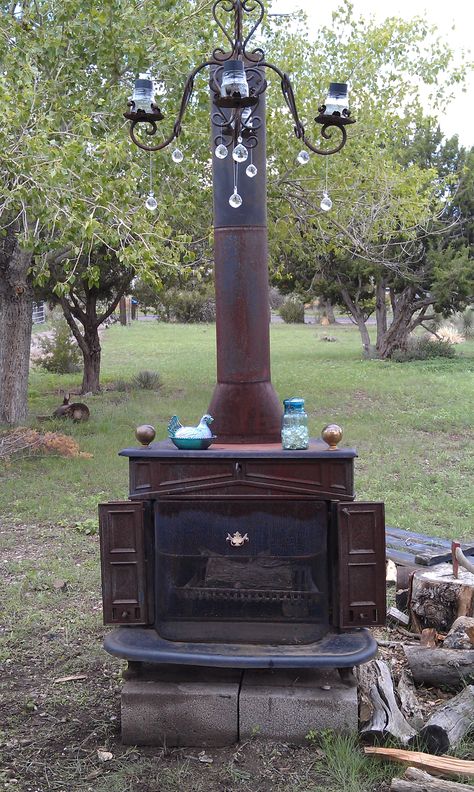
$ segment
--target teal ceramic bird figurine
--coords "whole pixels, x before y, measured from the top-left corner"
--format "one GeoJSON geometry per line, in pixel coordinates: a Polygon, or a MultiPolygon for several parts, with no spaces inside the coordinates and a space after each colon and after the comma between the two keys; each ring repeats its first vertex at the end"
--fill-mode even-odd
{"type": "Polygon", "coordinates": [[[214,420],[210,414],[204,414],[198,425],[193,427],[189,426],[182,426],[177,416],[172,416],[168,425],[168,435],[171,439],[175,438],[188,439],[212,438],[212,433],[209,426],[214,420]]]}

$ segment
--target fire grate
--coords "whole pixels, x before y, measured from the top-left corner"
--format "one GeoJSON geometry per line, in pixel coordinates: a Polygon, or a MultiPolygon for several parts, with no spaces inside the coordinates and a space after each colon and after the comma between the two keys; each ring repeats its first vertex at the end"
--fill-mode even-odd
{"type": "Polygon", "coordinates": [[[315,601],[321,597],[320,591],[303,591],[252,589],[218,588],[186,587],[176,588],[176,595],[181,599],[188,600],[246,602],[302,602],[315,601]]]}

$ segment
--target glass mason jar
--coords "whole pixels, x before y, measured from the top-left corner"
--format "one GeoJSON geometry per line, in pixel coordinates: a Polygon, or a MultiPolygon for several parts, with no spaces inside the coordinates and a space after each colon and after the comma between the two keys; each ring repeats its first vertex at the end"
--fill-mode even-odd
{"type": "Polygon", "coordinates": [[[281,433],[283,450],[303,450],[308,448],[309,444],[308,419],[304,407],[304,399],[298,398],[284,399],[284,412],[282,420],[282,428],[281,433]]]}

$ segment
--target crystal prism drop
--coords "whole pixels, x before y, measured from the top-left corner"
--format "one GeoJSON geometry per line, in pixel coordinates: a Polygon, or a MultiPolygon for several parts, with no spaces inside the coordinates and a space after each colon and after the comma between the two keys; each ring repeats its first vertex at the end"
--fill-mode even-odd
{"type": "Polygon", "coordinates": [[[229,201],[230,206],[234,208],[238,208],[241,206],[242,202],[242,197],[238,194],[236,190],[234,190],[233,194],[230,196],[229,201]]]}
{"type": "Polygon", "coordinates": [[[304,165],[308,163],[310,159],[309,153],[305,150],[301,150],[297,156],[297,160],[299,164],[304,165]]]}
{"type": "Polygon", "coordinates": [[[245,146],[239,143],[234,149],[232,156],[235,161],[240,163],[245,162],[248,158],[248,151],[245,146]]]}
{"type": "Polygon", "coordinates": [[[250,178],[254,178],[257,174],[258,171],[256,166],[253,164],[251,164],[247,166],[246,171],[246,175],[250,178]]]}
{"type": "Polygon", "coordinates": [[[223,144],[220,144],[216,147],[215,152],[215,156],[220,159],[225,159],[228,155],[228,151],[227,147],[223,144]]]}
{"type": "Polygon", "coordinates": [[[320,204],[320,208],[324,211],[326,212],[330,210],[331,209],[333,204],[331,199],[326,191],[323,192],[323,197],[320,204]]]}
{"type": "Polygon", "coordinates": [[[183,152],[178,148],[172,152],[172,158],[173,162],[177,163],[181,163],[183,161],[184,157],[183,152]]]}
{"type": "Polygon", "coordinates": [[[157,208],[158,204],[155,197],[154,198],[154,193],[151,191],[148,195],[148,197],[145,203],[145,207],[150,211],[155,211],[157,208]]]}

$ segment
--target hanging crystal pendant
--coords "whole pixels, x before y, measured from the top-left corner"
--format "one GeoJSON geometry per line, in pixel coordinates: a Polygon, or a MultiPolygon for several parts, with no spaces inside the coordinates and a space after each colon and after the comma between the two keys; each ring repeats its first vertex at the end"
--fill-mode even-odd
{"type": "Polygon", "coordinates": [[[253,178],[257,175],[258,171],[256,166],[252,163],[247,166],[246,170],[246,174],[249,178],[253,178]]]}
{"type": "Polygon", "coordinates": [[[234,193],[230,196],[229,201],[230,206],[234,208],[238,208],[241,206],[242,202],[242,198],[237,192],[237,188],[234,188],[234,193]]]}
{"type": "Polygon", "coordinates": [[[221,142],[215,149],[215,156],[220,159],[225,159],[228,155],[228,151],[227,147],[223,144],[221,142]]]}
{"type": "Polygon", "coordinates": [[[323,191],[323,197],[320,204],[320,208],[325,212],[329,211],[332,207],[333,203],[327,192],[328,191],[323,191]]]}
{"type": "Polygon", "coordinates": [[[173,162],[177,163],[181,163],[184,159],[184,155],[182,151],[178,148],[176,148],[172,153],[172,158],[173,162]]]}
{"type": "Polygon", "coordinates": [[[309,153],[305,150],[301,150],[297,156],[297,162],[302,165],[304,165],[308,163],[310,159],[309,153]]]}
{"type": "Polygon", "coordinates": [[[235,161],[240,163],[245,162],[248,158],[248,151],[246,147],[239,142],[237,146],[234,148],[232,156],[235,161]]]}
{"type": "Polygon", "coordinates": [[[150,211],[155,211],[157,208],[158,204],[153,192],[154,191],[150,191],[146,200],[145,205],[146,209],[150,211]]]}

